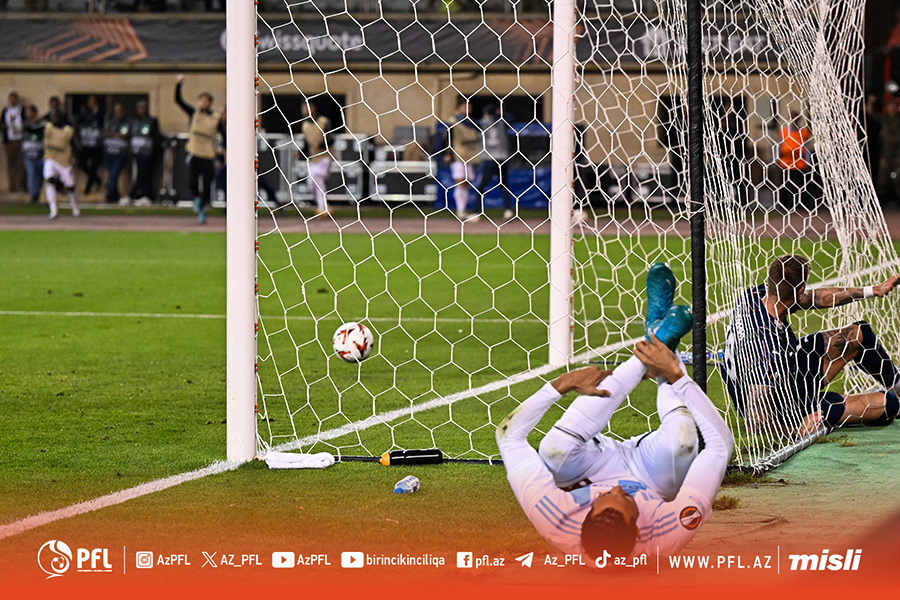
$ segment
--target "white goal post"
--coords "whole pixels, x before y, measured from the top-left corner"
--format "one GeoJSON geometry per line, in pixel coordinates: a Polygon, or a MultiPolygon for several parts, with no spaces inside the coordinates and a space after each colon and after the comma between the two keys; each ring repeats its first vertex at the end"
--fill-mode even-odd
{"type": "Polygon", "coordinates": [[[227,319],[226,332],[227,460],[241,462],[253,459],[257,452],[256,403],[256,272],[256,122],[257,118],[256,77],[256,4],[248,1],[231,1],[227,5],[226,66],[227,73],[226,90],[230,116],[226,123],[226,133],[229,143],[227,181],[230,198],[227,216],[227,319]]]}

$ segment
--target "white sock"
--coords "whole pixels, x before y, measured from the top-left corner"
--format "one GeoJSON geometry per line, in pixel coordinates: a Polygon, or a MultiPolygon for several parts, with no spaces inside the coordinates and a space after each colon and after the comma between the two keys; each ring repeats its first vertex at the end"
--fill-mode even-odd
{"type": "Polygon", "coordinates": [[[465,213],[468,202],[469,192],[468,184],[462,182],[457,184],[454,190],[454,197],[457,215],[461,215],[465,213]]]}
{"type": "Polygon", "coordinates": [[[56,187],[52,183],[46,186],[45,192],[47,200],[50,210],[50,218],[54,218],[58,215],[57,196],[56,187]]]}

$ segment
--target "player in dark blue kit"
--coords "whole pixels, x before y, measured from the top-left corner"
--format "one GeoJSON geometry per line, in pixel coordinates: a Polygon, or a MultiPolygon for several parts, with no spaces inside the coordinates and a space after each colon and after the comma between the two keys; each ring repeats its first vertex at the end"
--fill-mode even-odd
{"type": "Polygon", "coordinates": [[[807,288],[810,266],[809,259],[789,254],[776,259],[770,265],[766,283],[743,291],[733,312],[725,344],[723,377],[730,396],[752,432],[774,427],[790,434],[812,432],[822,423],[830,427],[859,423],[871,424],[888,423],[900,413],[900,373],[868,322],[860,321],[838,329],[823,331],[797,338],[788,321],[789,315],[799,310],[828,309],[871,297],[884,297],[900,283],[900,275],[895,275],[879,285],[856,288],[807,288]],[[883,389],[875,392],[843,396],[825,388],[851,362],[873,377],[883,389]]]}

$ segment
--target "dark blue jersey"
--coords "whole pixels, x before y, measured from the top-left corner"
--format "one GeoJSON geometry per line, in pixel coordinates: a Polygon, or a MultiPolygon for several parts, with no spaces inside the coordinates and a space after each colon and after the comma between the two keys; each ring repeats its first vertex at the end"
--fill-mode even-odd
{"type": "Polygon", "coordinates": [[[804,341],[799,340],[789,324],[770,315],[763,302],[766,293],[764,284],[743,291],[735,307],[726,336],[722,374],[726,387],[740,414],[746,418],[748,406],[765,409],[766,413],[783,421],[788,417],[792,419],[809,411],[809,403],[819,395],[821,384],[818,363],[810,361],[809,352],[804,341]],[[767,406],[759,407],[759,402],[766,402],[767,406]]]}

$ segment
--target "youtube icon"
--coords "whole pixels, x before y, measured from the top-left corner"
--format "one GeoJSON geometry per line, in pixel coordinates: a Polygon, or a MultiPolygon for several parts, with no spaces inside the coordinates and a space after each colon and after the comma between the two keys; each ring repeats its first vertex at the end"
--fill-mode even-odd
{"type": "Polygon", "coordinates": [[[295,552],[272,552],[272,566],[275,568],[292,568],[296,565],[295,552]]]}
{"type": "Polygon", "coordinates": [[[365,564],[365,556],[363,552],[342,552],[341,559],[341,566],[344,568],[362,568],[365,564]]]}

